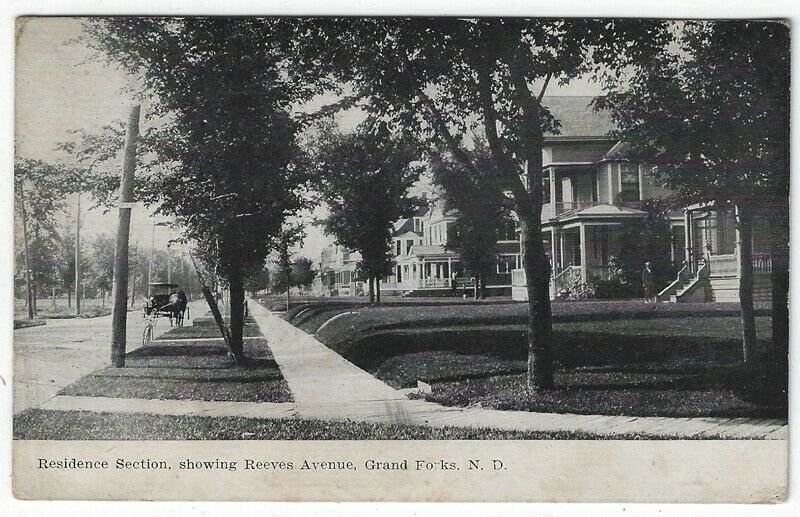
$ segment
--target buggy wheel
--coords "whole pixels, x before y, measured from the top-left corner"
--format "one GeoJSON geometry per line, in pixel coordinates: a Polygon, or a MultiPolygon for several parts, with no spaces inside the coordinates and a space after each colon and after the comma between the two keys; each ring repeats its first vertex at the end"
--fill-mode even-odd
{"type": "Polygon", "coordinates": [[[146,326],[143,331],[143,336],[142,341],[143,345],[147,345],[148,344],[152,341],[153,335],[153,326],[151,322],[149,322],[146,326]]]}

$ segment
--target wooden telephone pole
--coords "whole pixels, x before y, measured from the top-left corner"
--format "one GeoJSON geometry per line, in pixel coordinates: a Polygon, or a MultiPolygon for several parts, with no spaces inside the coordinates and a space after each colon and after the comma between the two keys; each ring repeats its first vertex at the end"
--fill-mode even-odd
{"type": "Polygon", "coordinates": [[[112,322],[112,347],[111,360],[114,367],[125,367],[127,308],[128,284],[128,274],[130,222],[133,200],[133,184],[136,161],[136,146],[139,134],[140,105],[136,105],[132,108],[129,118],[124,153],[123,170],[120,188],[119,211],[119,222],[116,243],[113,279],[114,300],[112,322]]]}
{"type": "Polygon", "coordinates": [[[77,197],[76,222],[75,256],[75,280],[74,284],[76,307],[76,315],[81,316],[81,280],[80,249],[80,242],[81,194],[79,191],[77,197]]]}

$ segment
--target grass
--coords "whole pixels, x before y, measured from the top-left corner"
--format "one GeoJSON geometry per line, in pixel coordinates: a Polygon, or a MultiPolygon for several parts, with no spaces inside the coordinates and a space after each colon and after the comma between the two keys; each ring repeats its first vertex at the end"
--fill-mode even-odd
{"type": "Polygon", "coordinates": [[[675,437],[629,433],[607,436],[581,432],[507,431],[482,428],[468,428],[450,427],[436,428],[421,426],[380,424],[346,421],[326,421],[310,419],[258,419],[250,418],[97,413],[84,411],[61,411],[28,409],[13,417],[13,438],[23,440],[487,440],[616,439],[671,439],[675,437]]]}
{"type": "MultiPolygon", "coordinates": [[[[528,321],[528,306],[524,303],[507,302],[495,303],[481,301],[398,299],[393,299],[377,306],[370,306],[364,302],[336,299],[331,301],[299,303],[283,315],[285,319],[302,330],[315,335],[326,344],[342,341],[383,330],[418,329],[438,329],[445,327],[512,325],[526,326],[528,321]]],[[[737,303],[679,304],[644,304],[638,301],[602,301],[598,302],[553,302],[552,307],[554,322],[597,322],[622,319],[639,320],[713,316],[738,316],[739,311],[737,303]]],[[[759,306],[757,313],[762,316],[769,316],[769,310],[763,306],[759,306]]]]}
{"type": "Polygon", "coordinates": [[[46,321],[40,320],[16,319],[14,319],[14,329],[19,329],[31,327],[42,326],[46,324],[46,321]]]}
{"type": "MultiPolygon", "coordinates": [[[[640,302],[582,302],[554,303],[554,354],[556,390],[528,394],[524,381],[527,368],[527,306],[517,304],[401,303],[374,308],[339,300],[329,305],[314,303],[295,306],[285,315],[286,319],[308,332],[341,355],[396,388],[414,387],[419,379],[434,386],[428,400],[452,406],[482,405],[496,409],[640,416],[669,416],[786,417],[786,368],[771,363],[762,371],[752,371],[741,366],[740,322],[737,304],[644,304],[640,302]]],[[[767,308],[761,305],[756,320],[761,350],[753,351],[756,356],[770,347],[771,322],[767,308]]]]}
{"type": "MultiPolygon", "coordinates": [[[[227,348],[217,328],[209,326],[187,326],[174,328],[150,344],[127,354],[125,368],[106,367],[84,377],[61,391],[61,395],[154,399],[266,402],[287,402],[292,400],[288,386],[273,358],[265,339],[249,339],[244,342],[244,350],[247,362],[237,366],[229,356],[227,348]],[[180,341],[181,338],[210,337],[219,338],[206,341],[180,341]]],[[[261,335],[257,327],[246,327],[252,335],[261,335]]]]}

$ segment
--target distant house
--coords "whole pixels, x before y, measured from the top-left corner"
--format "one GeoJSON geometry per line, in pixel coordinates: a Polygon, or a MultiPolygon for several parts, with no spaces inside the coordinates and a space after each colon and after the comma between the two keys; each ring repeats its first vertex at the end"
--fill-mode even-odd
{"type": "MultiPolygon", "coordinates": [[[[568,286],[584,284],[593,279],[608,279],[610,259],[620,250],[620,238],[627,222],[648,216],[640,209],[643,199],[664,199],[670,193],[657,183],[646,165],[632,162],[626,158],[625,144],[607,136],[613,126],[608,114],[595,112],[590,106],[591,97],[549,97],[544,102],[561,122],[561,134],[546,136],[543,148],[543,182],[542,237],[552,265],[551,298],[568,286]]],[[[696,205],[671,214],[672,237],[671,255],[674,262],[686,262],[678,278],[658,295],[662,301],[738,301],[738,238],[731,210],[716,210],[710,205],[696,205]]],[[[767,274],[770,270],[765,234],[756,223],[753,240],[757,299],[769,296],[767,274]]],[[[520,300],[527,299],[524,269],[513,271],[513,298],[520,300]]]]}
{"type": "MultiPolygon", "coordinates": [[[[447,248],[448,237],[452,235],[458,215],[457,211],[445,210],[440,200],[434,200],[427,206],[420,209],[410,217],[398,221],[394,224],[391,248],[394,263],[391,275],[381,280],[380,287],[382,295],[423,296],[436,296],[453,295],[453,282],[458,288],[457,295],[474,290],[474,279],[466,273],[459,254],[447,248]]],[[[337,246],[331,246],[323,250],[320,259],[320,274],[316,290],[319,294],[337,296],[353,296],[366,294],[365,283],[356,277],[356,267],[360,255],[337,246]]],[[[520,267],[520,248],[518,236],[513,227],[502,229],[496,249],[497,263],[492,275],[488,278],[487,289],[489,293],[511,295],[511,271],[520,267]]]]}

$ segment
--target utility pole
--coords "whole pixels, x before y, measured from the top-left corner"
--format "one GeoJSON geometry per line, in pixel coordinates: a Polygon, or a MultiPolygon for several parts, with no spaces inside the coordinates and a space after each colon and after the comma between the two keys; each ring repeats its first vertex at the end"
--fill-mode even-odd
{"type": "Polygon", "coordinates": [[[80,254],[80,239],[81,193],[78,191],[77,199],[76,222],[75,258],[75,291],[76,311],[76,315],[80,316],[81,312],[81,295],[80,291],[81,283],[80,254]]]}
{"type": "Polygon", "coordinates": [[[151,249],[149,261],[148,276],[148,286],[147,291],[148,301],[151,297],[151,291],[152,275],[154,255],[155,241],[155,231],[156,225],[154,222],[153,225],[152,232],[151,249]]]}
{"type": "Polygon", "coordinates": [[[138,239],[134,244],[134,264],[132,277],[131,300],[131,307],[133,307],[135,302],[136,284],[136,280],[137,272],[139,269],[138,243],[138,239]]]}
{"type": "Polygon", "coordinates": [[[120,188],[119,211],[119,221],[116,244],[114,267],[114,279],[113,284],[114,300],[112,322],[112,348],[111,359],[114,367],[125,367],[127,309],[128,271],[130,223],[133,200],[133,185],[136,160],[136,146],[139,134],[140,105],[135,105],[131,110],[128,123],[124,153],[123,170],[120,188]]]}

